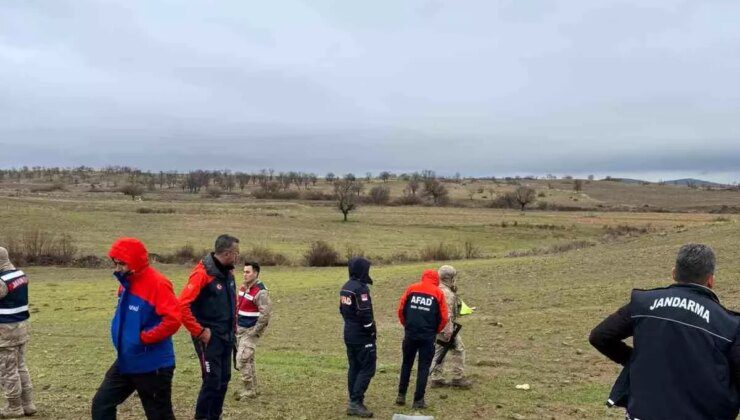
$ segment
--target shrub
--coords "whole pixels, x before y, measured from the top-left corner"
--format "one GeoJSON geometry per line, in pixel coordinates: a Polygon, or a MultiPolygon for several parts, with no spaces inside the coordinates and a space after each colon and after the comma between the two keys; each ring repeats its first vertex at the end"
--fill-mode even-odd
{"type": "Polygon", "coordinates": [[[204,249],[199,252],[197,252],[193,246],[189,243],[177,249],[172,254],[162,254],[150,253],[150,258],[155,261],[167,264],[177,263],[175,264],[197,263],[205,255],[207,255],[209,251],[204,249]]]}
{"type": "Polygon", "coordinates": [[[134,200],[137,196],[140,197],[144,194],[144,189],[142,185],[136,184],[128,184],[123,186],[118,190],[125,195],[130,196],[134,200]]]}
{"type": "Polygon", "coordinates": [[[32,230],[10,238],[7,242],[7,247],[12,261],[19,265],[68,265],[72,263],[77,252],[77,248],[71,236],[67,234],[63,234],[58,236],[49,232],[38,230],[32,230]]]}
{"type": "Polygon", "coordinates": [[[627,225],[624,225],[619,225],[615,227],[611,226],[604,226],[605,234],[604,234],[606,239],[612,239],[623,236],[637,236],[648,233],[654,230],[650,225],[640,227],[627,225]]]}
{"type": "Polygon", "coordinates": [[[253,197],[260,199],[273,199],[288,200],[295,199],[299,198],[300,194],[298,191],[292,190],[285,190],[271,191],[263,189],[259,189],[252,193],[253,197]]]}
{"type": "Polygon", "coordinates": [[[517,257],[532,256],[550,254],[561,253],[573,250],[580,249],[596,245],[594,242],[582,240],[577,240],[553,245],[545,248],[537,248],[526,250],[518,250],[512,251],[507,254],[507,257],[517,257]]]}
{"type": "Polygon", "coordinates": [[[223,194],[223,190],[219,187],[214,185],[207,188],[206,193],[206,197],[213,198],[219,198],[223,194]]]}
{"type": "Polygon", "coordinates": [[[423,247],[420,252],[420,259],[423,261],[442,261],[460,259],[462,255],[459,249],[453,245],[442,242],[439,243],[423,247]]]}
{"type": "Polygon", "coordinates": [[[303,192],[300,197],[305,200],[314,201],[331,201],[335,198],[332,194],[328,194],[320,191],[309,190],[303,192]]]}
{"type": "Polygon", "coordinates": [[[155,208],[138,208],[136,213],[145,214],[172,214],[177,212],[174,208],[163,208],[159,209],[155,208]]]}
{"type": "Polygon", "coordinates": [[[110,260],[106,258],[102,258],[94,255],[87,255],[77,258],[72,262],[71,266],[79,268],[99,268],[106,267],[110,265],[110,260]]]}
{"type": "Polygon", "coordinates": [[[384,185],[378,185],[371,188],[369,192],[369,201],[374,204],[379,205],[383,205],[388,203],[390,199],[390,188],[384,185]]]}
{"type": "Polygon", "coordinates": [[[501,208],[506,209],[513,208],[517,208],[518,206],[516,199],[513,193],[510,192],[497,196],[490,201],[489,207],[494,208],[501,208]]]}
{"type": "Polygon", "coordinates": [[[348,262],[351,258],[357,257],[365,257],[365,251],[358,246],[352,244],[348,244],[346,247],[345,252],[345,256],[348,262]]]}
{"type": "Polygon", "coordinates": [[[324,267],[336,265],[339,258],[339,255],[336,250],[327,243],[319,240],[310,244],[309,248],[304,255],[304,261],[307,266],[314,267],[324,267]]]}
{"type": "Polygon", "coordinates": [[[394,201],[393,204],[398,205],[407,205],[409,206],[414,205],[418,205],[422,204],[422,200],[419,196],[409,194],[405,194],[394,201]]]}
{"type": "Polygon", "coordinates": [[[288,265],[290,261],[289,261],[288,257],[281,253],[272,250],[265,246],[259,245],[255,245],[245,254],[244,261],[256,261],[265,266],[271,266],[288,265]]]}
{"type": "Polygon", "coordinates": [[[62,191],[66,191],[66,185],[60,181],[57,181],[50,185],[43,185],[35,186],[30,189],[31,192],[47,192],[62,191]]]}
{"type": "Polygon", "coordinates": [[[482,250],[471,241],[470,240],[466,240],[463,245],[464,258],[471,259],[480,258],[482,255],[482,250]]]}

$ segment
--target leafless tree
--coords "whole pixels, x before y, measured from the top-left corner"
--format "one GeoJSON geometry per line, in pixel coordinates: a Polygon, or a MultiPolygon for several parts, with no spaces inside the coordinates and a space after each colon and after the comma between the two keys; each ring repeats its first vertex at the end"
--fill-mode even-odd
{"type": "Polygon", "coordinates": [[[521,208],[522,211],[524,211],[525,207],[529,204],[535,201],[536,196],[536,192],[533,188],[525,186],[519,186],[513,193],[514,198],[521,208]]]}
{"type": "Polygon", "coordinates": [[[347,222],[348,214],[357,208],[357,198],[355,181],[345,179],[343,180],[338,180],[334,182],[334,192],[337,208],[342,213],[344,218],[343,221],[347,222]]]}

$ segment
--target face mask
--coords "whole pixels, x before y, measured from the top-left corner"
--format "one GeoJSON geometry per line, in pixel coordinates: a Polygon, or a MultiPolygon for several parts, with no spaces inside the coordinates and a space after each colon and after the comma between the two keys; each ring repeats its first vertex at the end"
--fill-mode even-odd
{"type": "Polygon", "coordinates": [[[116,278],[121,282],[127,281],[127,277],[132,273],[128,272],[121,272],[117,271],[113,273],[116,278]]]}

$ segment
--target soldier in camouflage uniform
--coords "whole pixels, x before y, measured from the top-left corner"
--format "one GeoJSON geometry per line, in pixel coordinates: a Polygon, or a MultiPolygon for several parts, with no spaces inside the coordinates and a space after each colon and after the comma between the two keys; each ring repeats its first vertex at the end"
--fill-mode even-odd
{"type": "Polygon", "coordinates": [[[25,355],[28,338],[28,278],[21,270],[17,270],[11,263],[6,249],[0,246],[0,384],[7,400],[7,407],[0,409],[0,418],[12,418],[35,414],[37,410],[32,400],[32,386],[29,372],[25,362],[25,355]]]}
{"type": "Polygon", "coordinates": [[[239,290],[237,299],[238,315],[236,367],[240,372],[244,388],[238,394],[237,399],[253,397],[257,395],[254,354],[259,338],[264,332],[269,322],[272,309],[272,305],[266,286],[259,280],[260,266],[257,262],[246,262],[244,268],[243,275],[244,281],[239,290]]]}
{"type": "MultiPolygon", "coordinates": [[[[443,363],[436,365],[431,374],[431,388],[449,386],[467,389],[472,386],[471,381],[464,376],[465,349],[459,333],[455,339],[454,343],[446,355],[443,363]],[[446,365],[451,371],[452,380],[449,382],[444,379],[444,369],[446,365]]],[[[452,266],[444,265],[438,271],[440,279],[440,289],[443,291],[449,312],[449,321],[444,331],[437,336],[437,342],[435,352],[435,362],[443,349],[442,343],[445,342],[452,332],[453,326],[460,314],[461,305],[461,301],[457,295],[456,271],[452,266]]]]}

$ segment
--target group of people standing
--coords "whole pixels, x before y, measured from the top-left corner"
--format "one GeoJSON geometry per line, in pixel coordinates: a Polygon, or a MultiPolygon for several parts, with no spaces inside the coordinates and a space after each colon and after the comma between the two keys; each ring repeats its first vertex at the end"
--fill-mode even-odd
{"type": "Polygon", "coordinates": [[[175,295],[172,285],[168,279],[149,264],[148,253],[143,243],[135,238],[120,238],[112,246],[108,254],[115,266],[115,277],[119,280],[118,303],[111,326],[113,344],[117,352],[117,358],[106,374],[92,402],[92,416],[94,420],[115,419],[117,407],[136,390],[148,419],[174,419],[171,398],[172,379],[175,366],[175,356],[172,338],[182,324],[189,331],[201,367],[202,381],[195,408],[195,418],[213,420],[220,419],[231,375],[232,357],[241,375],[242,389],[238,393],[237,398],[253,397],[257,394],[254,364],[254,352],[259,338],[269,323],[272,305],[266,288],[259,279],[260,267],[257,262],[245,262],[243,273],[243,281],[237,292],[234,272],[239,253],[239,239],[229,235],[221,235],[216,239],[214,250],[196,265],[179,297],[175,295]]]}
{"type": "MultiPolygon", "coordinates": [[[[118,282],[117,304],[110,327],[111,340],[118,356],[106,373],[92,401],[91,414],[93,420],[115,419],[118,406],[136,391],[148,419],[166,420],[174,419],[171,392],[176,360],[172,337],[182,325],[189,333],[200,364],[202,381],[195,405],[195,419],[217,420],[221,418],[233,362],[241,377],[242,387],[235,393],[238,400],[256,396],[255,349],[270,320],[272,305],[267,289],[260,279],[260,265],[256,262],[244,262],[243,281],[237,290],[234,273],[239,256],[239,239],[225,234],[216,239],[214,249],[194,267],[181,293],[177,296],[170,281],[150,264],[149,254],[144,244],[136,238],[120,238],[113,243],[108,254],[114,266],[114,275],[118,282]]],[[[397,315],[406,330],[397,404],[404,405],[412,367],[417,354],[419,359],[418,376],[412,407],[419,409],[425,408],[424,396],[428,377],[432,369],[432,386],[471,387],[463,373],[464,349],[460,336],[452,328],[461,306],[456,287],[456,270],[450,266],[442,266],[439,271],[425,270],[420,282],[412,284],[400,299],[397,315]],[[449,355],[447,364],[452,365],[453,379],[448,383],[443,377],[442,352],[449,355]],[[438,363],[431,369],[436,352],[438,363]]],[[[0,409],[0,419],[35,415],[37,411],[32,398],[32,386],[24,355],[28,338],[28,276],[11,264],[7,250],[0,247],[0,383],[7,400],[7,407],[0,409]]],[[[364,405],[364,395],[375,372],[376,360],[376,327],[368,284],[372,284],[369,261],[362,257],[349,260],[349,279],[340,292],[340,311],[345,320],[344,335],[348,358],[349,415],[373,417],[364,405]]]]}
{"type": "MultiPolygon", "coordinates": [[[[151,266],[145,245],[135,238],[122,238],[114,242],[108,254],[115,266],[118,302],[111,325],[111,339],[118,354],[91,402],[93,420],[115,419],[117,407],[136,390],[148,419],[174,419],[171,396],[175,359],[172,337],[183,324],[189,332],[201,367],[202,381],[195,408],[195,419],[219,420],[231,375],[232,357],[243,381],[237,399],[253,397],[257,394],[254,361],[256,344],[268,325],[272,309],[267,289],[259,279],[260,267],[257,262],[244,262],[242,283],[237,291],[234,271],[239,255],[239,239],[225,234],[216,239],[214,249],[196,265],[179,297],[175,295],[171,281],[151,266]]],[[[700,244],[688,244],[680,248],[673,271],[674,285],[650,290],[633,290],[630,301],[594,328],[589,339],[595,348],[612,360],[624,366],[608,400],[608,404],[627,408],[627,419],[664,419],[691,418],[736,419],[740,408],[740,315],[723,307],[714,291],[715,254],[710,247],[700,244]],[[632,347],[622,341],[633,336],[632,347]]],[[[456,321],[464,305],[457,295],[456,269],[446,264],[437,270],[424,270],[420,281],[409,286],[399,300],[397,314],[405,332],[402,344],[402,362],[396,404],[405,405],[413,363],[418,356],[418,373],[412,407],[423,410],[428,377],[433,387],[471,387],[464,375],[465,351],[456,321]],[[451,366],[452,380],[444,380],[443,365],[451,366]]],[[[0,418],[31,416],[38,412],[33,401],[31,380],[25,359],[28,336],[28,276],[11,263],[6,249],[0,247],[0,384],[8,405],[0,410],[0,418]]],[[[349,279],[340,290],[339,310],[344,320],[344,338],[348,360],[348,416],[370,417],[374,415],[364,404],[364,396],[375,373],[377,330],[370,293],[370,261],[355,257],[348,262],[349,279]]]]}
{"type": "MultiPolygon", "coordinates": [[[[437,270],[424,270],[420,281],[409,286],[399,300],[397,314],[400,322],[404,327],[404,338],[402,344],[402,362],[396,404],[401,406],[405,405],[413,365],[418,354],[417,378],[412,407],[416,409],[426,409],[425,392],[432,365],[436,362],[432,374],[432,387],[450,386],[468,389],[472,384],[464,375],[464,348],[461,337],[454,332],[453,326],[461,311],[462,302],[457,295],[456,271],[452,266],[446,265],[437,270]],[[449,363],[453,372],[453,379],[448,383],[444,378],[443,371],[446,352],[450,354],[449,363]]],[[[376,369],[377,350],[376,345],[377,331],[369,288],[373,281],[369,274],[371,262],[358,256],[348,262],[349,278],[340,291],[340,312],[344,320],[344,337],[349,365],[348,374],[348,390],[349,398],[347,412],[348,416],[372,417],[373,413],[364,405],[364,397],[376,369]]]]}

